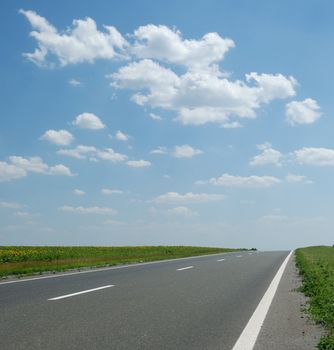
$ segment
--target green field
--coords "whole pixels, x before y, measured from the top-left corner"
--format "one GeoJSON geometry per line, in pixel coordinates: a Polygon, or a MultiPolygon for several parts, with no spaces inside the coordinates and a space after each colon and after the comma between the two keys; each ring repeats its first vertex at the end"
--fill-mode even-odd
{"type": "Polygon", "coordinates": [[[216,248],[184,246],[148,246],[126,247],[91,247],[45,246],[0,246],[0,277],[5,277],[11,275],[21,275],[45,272],[46,271],[63,271],[69,269],[84,267],[93,267],[108,266],[138,262],[144,262],[167,259],[235,251],[241,249],[216,248]]]}
{"type": "Polygon", "coordinates": [[[328,336],[322,337],[320,342],[318,348],[322,350],[334,350],[334,247],[319,246],[317,247],[302,248],[296,250],[296,261],[303,279],[303,283],[302,290],[306,296],[310,297],[309,306],[309,312],[316,321],[324,325],[328,331],[328,336]]]}

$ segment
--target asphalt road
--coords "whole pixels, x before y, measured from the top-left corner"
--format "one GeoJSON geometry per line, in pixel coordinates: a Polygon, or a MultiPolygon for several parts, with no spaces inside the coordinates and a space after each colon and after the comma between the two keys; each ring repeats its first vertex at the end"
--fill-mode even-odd
{"type": "Polygon", "coordinates": [[[288,252],[239,252],[151,263],[79,274],[65,275],[55,278],[46,278],[15,283],[0,283],[0,349],[8,350],[67,349],[93,350],[150,349],[154,350],[167,349],[210,349],[231,350],[260,301],[288,252]],[[89,290],[85,293],[74,294],[89,290]]]}

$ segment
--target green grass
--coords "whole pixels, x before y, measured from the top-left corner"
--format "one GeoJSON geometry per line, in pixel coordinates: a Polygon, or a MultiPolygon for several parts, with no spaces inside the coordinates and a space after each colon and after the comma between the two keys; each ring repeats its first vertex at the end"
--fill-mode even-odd
{"type": "Polygon", "coordinates": [[[143,262],[184,257],[227,252],[239,250],[239,249],[218,248],[183,246],[148,246],[126,247],[91,247],[39,246],[0,246],[0,277],[3,278],[10,275],[16,275],[18,276],[37,273],[41,273],[47,271],[63,271],[69,269],[84,267],[93,267],[108,266],[138,262],[143,262]]]}
{"type": "Polygon", "coordinates": [[[315,247],[301,248],[296,250],[296,259],[297,265],[303,278],[302,290],[306,296],[310,297],[309,306],[309,311],[315,321],[325,326],[328,331],[328,336],[322,337],[318,345],[318,349],[325,350],[334,350],[334,247],[319,246],[315,247]]]}

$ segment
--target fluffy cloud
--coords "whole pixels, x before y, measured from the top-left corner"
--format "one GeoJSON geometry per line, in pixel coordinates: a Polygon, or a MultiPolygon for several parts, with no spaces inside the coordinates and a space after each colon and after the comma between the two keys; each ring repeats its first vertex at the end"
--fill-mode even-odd
{"type": "Polygon", "coordinates": [[[191,158],[195,156],[203,153],[204,152],[198,149],[195,149],[189,145],[182,145],[180,146],[175,146],[174,149],[170,150],[168,148],[160,146],[156,149],[153,150],[149,153],[154,154],[169,154],[177,158],[191,158]]]}
{"type": "Polygon", "coordinates": [[[67,206],[67,205],[59,208],[60,211],[71,213],[86,214],[93,214],[110,215],[114,215],[118,212],[112,208],[108,207],[100,207],[96,206],[90,207],[77,206],[79,207],[67,206]]]}
{"type": "Polygon", "coordinates": [[[129,136],[118,130],[115,136],[117,140],[121,141],[125,141],[125,142],[129,140],[129,136]]]}
{"type": "Polygon", "coordinates": [[[49,167],[48,175],[59,175],[68,176],[72,176],[75,174],[72,174],[71,170],[67,167],[61,164],[57,165],[49,167]]]}
{"type": "Polygon", "coordinates": [[[96,161],[97,159],[104,160],[109,160],[113,162],[121,162],[126,160],[128,156],[116,152],[110,148],[102,149],[98,149],[93,146],[79,145],[72,149],[61,149],[56,153],[67,156],[79,159],[88,159],[96,161]]]}
{"type": "Polygon", "coordinates": [[[163,146],[157,146],[159,147],[155,149],[150,152],[152,154],[157,154],[161,155],[164,154],[168,154],[169,152],[168,148],[163,146]]]}
{"type": "Polygon", "coordinates": [[[112,80],[112,86],[119,88],[127,88],[137,90],[131,99],[136,103],[143,106],[157,107],[176,111],[177,115],[176,119],[184,124],[190,124],[199,125],[211,122],[213,123],[228,124],[230,118],[235,116],[243,118],[255,118],[257,109],[275,99],[283,99],[295,95],[295,88],[296,82],[294,78],[281,75],[259,74],[254,72],[246,75],[246,81],[233,81],[223,77],[221,72],[217,71],[190,70],[179,76],[172,71],[149,59],[145,59],[139,62],[131,63],[109,76],[112,80]]]}
{"type": "Polygon", "coordinates": [[[10,164],[6,162],[0,161],[0,182],[9,181],[21,178],[26,176],[27,172],[23,169],[19,167],[12,164],[10,164]]]}
{"type": "Polygon", "coordinates": [[[229,122],[222,124],[222,127],[226,129],[235,129],[244,127],[242,125],[242,124],[236,121],[232,122],[229,122]]]}
{"type": "Polygon", "coordinates": [[[286,105],[286,119],[290,125],[302,124],[311,124],[320,118],[321,114],[320,112],[320,108],[316,101],[310,98],[308,98],[302,101],[292,101],[286,105]]]}
{"type": "Polygon", "coordinates": [[[262,153],[256,156],[254,156],[250,162],[250,165],[255,166],[259,166],[271,164],[277,166],[281,166],[282,164],[281,162],[283,157],[282,153],[277,150],[273,149],[270,143],[266,143],[262,144],[256,146],[262,153]]]}
{"type": "Polygon", "coordinates": [[[10,156],[9,159],[12,164],[28,172],[43,173],[47,173],[49,169],[49,166],[45,163],[43,161],[40,157],[34,157],[26,158],[19,156],[10,156]]]}
{"type": "Polygon", "coordinates": [[[85,191],[78,189],[74,189],[73,191],[73,195],[74,194],[78,196],[84,196],[86,194],[85,191]]]}
{"type": "Polygon", "coordinates": [[[132,161],[127,161],[127,165],[130,167],[135,168],[142,168],[149,167],[151,166],[151,162],[150,161],[142,160],[130,160],[132,161]]]}
{"type": "Polygon", "coordinates": [[[180,194],[176,192],[167,192],[167,193],[160,195],[153,200],[157,203],[164,203],[185,202],[202,202],[219,201],[224,199],[225,197],[224,195],[216,194],[211,194],[203,193],[195,194],[191,192],[184,194],[180,194]]]}
{"type": "MultiPolygon", "coordinates": [[[[131,42],[127,42],[114,27],[105,26],[106,32],[100,32],[91,18],[73,21],[73,27],[61,34],[44,18],[32,11],[21,11],[30,22],[34,30],[31,34],[39,43],[34,53],[24,54],[27,58],[38,64],[46,64],[48,55],[54,56],[63,65],[87,61],[91,62],[98,58],[112,59],[123,57],[132,58],[116,72],[110,75],[111,84],[114,88],[134,90],[132,100],[139,105],[168,110],[174,112],[178,121],[184,124],[200,125],[207,123],[217,123],[227,128],[241,126],[234,118],[255,118],[258,109],[276,99],[284,99],[295,95],[296,79],[279,74],[261,74],[253,71],[240,80],[232,80],[218,67],[225,55],[235,45],[231,39],[222,37],[216,33],[208,33],[199,39],[184,39],[179,31],[160,25],[149,24],[136,29],[133,34],[128,36],[131,42]],[[163,65],[176,66],[174,71],[163,65]]],[[[159,116],[151,113],[151,119],[160,120],[159,116]]]]}
{"type": "Polygon", "coordinates": [[[50,129],[51,130],[46,131],[41,137],[41,139],[57,145],[60,145],[65,146],[70,144],[74,139],[73,135],[69,132],[65,130],[58,130],[58,131],[50,129]]]}
{"type": "Polygon", "coordinates": [[[307,184],[311,184],[314,182],[310,180],[308,180],[306,176],[293,174],[289,174],[285,176],[286,181],[289,183],[298,183],[307,184]]]}
{"type": "Polygon", "coordinates": [[[70,79],[68,82],[70,85],[76,87],[81,85],[83,84],[79,81],[75,79],[70,79]]]}
{"type": "Polygon", "coordinates": [[[186,217],[197,216],[198,214],[198,213],[194,211],[187,207],[183,206],[177,206],[179,207],[172,208],[167,210],[167,214],[172,215],[174,215],[186,217]]]}
{"type": "Polygon", "coordinates": [[[60,64],[62,66],[78,63],[87,62],[93,62],[97,59],[110,59],[122,57],[124,48],[127,46],[127,42],[115,27],[104,25],[105,32],[99,31],[94,20],[88,17],[87,18],[73,21],[72,27],[61,33],[44,18],[33,11],[20,10],[20,13],[26,17],[34,30],[30,34],[37,42],[37,47],[33,53],[25,53],[24,56],[29,60],[40,66],[60,64]]]}
{"type": "Polygon", "coordinates": [[[210,184],[223,186],[230,187],[234,187],[257,188],[267,188],[272,186],[281,182],[281,180],[276,177],[270,176],[236,176],[225,173],[220,177],[216,178],[212,178],[207,181],[198,181],[197,184],[206,184],[206,183],[210,184]]]}
{"type": "Polygon", "coordinates": [[[96,156],[101,159],[104,160],[109,160],[113,162],[120,162],[124,161],[128,158],[127,156],[116,152],[113,149],[109,148],[105,148],[107,149],[97,151],[96,156]]]}
{"type": "Polygon", "coordinates": [[[259,74],[255,72],[246,75],[246,81],[255,83],[254,92],[256,93],[258,101],[261,102],[267,103],[275,99],[284,99],[291,96],[295,96],[295,86],[297,85],[297,81],[291,76],[287,78],[281,74],[274,74],[276,75],[268,74],[259,74]]]}
{"type": "Polygon", "coordinates": [[[114,73],[109,76],[113,81],[111,85],[116,88],[128,88],[143,91],[141,90],[148,91],[147,94],[138,92],[132,96],[133,101],[140,105],[149,105],[157,107],[172,108],[173,102],[173,96],[177,97],[177,87],[180,83],[180,79],[172,70],[165,68],[149,59],[146,59],[139,62],[134,62],[130,63],[126,66],[120,68],[118,72],[114,73]]]}
{"type": "Polygon", "coordinates": [[[102,122],[99,117],[92,113],[88,113],[86,112],[77,116],[72,123],[74,125],[80,128],[85,129],[97,130],[102,129],[106,127],[102,122]]]}
{"type": "Polygon", "coordinates": [[[225,39],[221,37],[216,33],[209,33],[205,35],[199,40],[183,40],[179,31],[173,30],[165,26],[149,24],[149,25],[139,27],[134,33],[136,41],[132,48],[132,52],[139,58],[150,58],[176,64],[180,64],[190,67],[206,67],[223,59],[225,54],[229,49],[234,47],[234,42],[230,39],[225,39]]]}
{"type": "Polygon", "coordinates": [[[177,158],[191,158],[195,156],[203,153],[201,150],[197,149],[195,149],[189,145],[183,145],[181,146],[175,146],[175,150],[173,151],[172,155],[177,158]]]}
{"type": "Polygon", "coordinates": [[[72,149],[62,149],[58,151],[57,150],[57,154],[63,155],[79,159],[86,159],[88,155],[89,156],[95,156],[97,149],[93,146],[78,145],[78,146],[72,149]]]}
{"type": "Polygon", "coordinates": [[[303,149],[297,150],[293,153],[294,156],[296,161],[301,164],[309,165],[322,166],[334,166],[334,149],[305,147],[303,149]]]}
{"type": "Polygon", "coordinates": [[[9,181],[20,178],[24,177],[30,172],[43,174],[50,175],[57,175],[72,176],[74,175],[69,168],[61,164],[50,166],[44,162],[40,157],[34,157],[26,158],[18,156],[9,156],[9,162],[0,162],[0,182],[5,181],[9,181]]]}
{"type": "Polygon", "coordinates": [[[101,188],[101,193],[105,195],[121,194],[124,192],[122,191],[117,189],[113,189],[103,188],[102,190],[101,188]]]}
{"type": "Polygon", "coordinates": [[[164,119],[160,116],[154,113],[150,113],[149,116],[152,120],[161,121],[164,119]]]}

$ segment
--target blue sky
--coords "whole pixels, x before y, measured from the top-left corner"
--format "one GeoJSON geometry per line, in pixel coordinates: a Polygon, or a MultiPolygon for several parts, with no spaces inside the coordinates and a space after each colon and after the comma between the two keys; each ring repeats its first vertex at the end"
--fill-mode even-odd
{"type": "Polygon", "coordinates": [[[280,1],[199,1],[189,2],[168,1],[76,2],[6,1],[0,3],[2,53],[1,57],[0,202],[0,244],[9,245],[59,244],[64,245],[138,245],[142,244],[199,245],[285,249],[318,244],[332,244],[334,193],[332,184],[334,163],[333,118],[334,103],[331,95],[333,76],[332,14],[334,7],[332,1],[280,1]]]}

